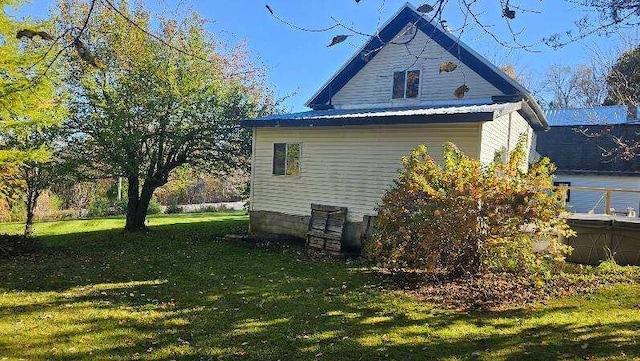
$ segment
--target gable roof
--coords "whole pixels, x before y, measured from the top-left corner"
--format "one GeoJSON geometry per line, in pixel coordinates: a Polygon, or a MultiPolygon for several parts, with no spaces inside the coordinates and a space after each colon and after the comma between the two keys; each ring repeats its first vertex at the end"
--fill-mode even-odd
{"type": "Polygon", "coordinates": [[[378,32],[376,36],[372,37],[361,49],[352,56],[320,90],[315,93],[305,105],[313,109],[324,109],[331,104],[331,98],[341,89],[362,69],[408,24],[415,24],[416,28],[421,31],[443,48],[507,96],[519,96],[526,101],[536,119],[528,119],[531,124],[539,123],[545,129],[547,125],[542,110],[530,93],[521,85],[450,33],[429,21],[410,4],[406,3],[378,32]],[[362,56],[367,53],[367,60],[362,56]]]}
{"type": "Polygon", "coordinates": [[[407,3],[378,31],[378,36],[373,37],[357,52],[352,57],[305,105],[312,108],[329,104],[332,96],[345,86],[357,73],[381,51],[385,44],[390,43],[407,24],[414,24],[420,30],[448,52],[470,68],[506,95],[529,93],[526,89],[512,79],[506,74],[470,48],[450,33],[435,25],[422,16],[411,4],[407,3]],[[368,54],[366,61],[363,54],[368,54]]]}

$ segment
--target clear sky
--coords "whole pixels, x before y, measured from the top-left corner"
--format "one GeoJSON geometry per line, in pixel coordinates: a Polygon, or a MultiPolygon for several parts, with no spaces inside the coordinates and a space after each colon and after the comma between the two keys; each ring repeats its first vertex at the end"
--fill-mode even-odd
{"type": "MultiPolygon", "coordinates": [[[[254,58],[267,67],[270,83],[280,98],[293,94],[285,103],[293,110],[304,110],[304,104],[367,39],[361,36],[351,37],[347,42],[331,48],[326,47],[333,36],[348,32],[344,30],[335,30],[323,33],[312,33],[296,30],[277,22],[265,8],[266,3],[282,17],[302,26],[316,28],[332,25],[331,16],[365,33],[372,33],[404,4],[406,0],[362,0],[358,3],[351,0],[143,0],[156,13],[178,6],[195,9],[204,18],[210,20],[209,26],[218,36],[231,43],[235,43],[246,40],[254,58]]],[[[555,50],[541,43],[532,47],[536,52],[508,49],[498,44],[478,28],[466,27],[461,39],[498,66],[512,64],[520,74],[534,83],[543,77],[548,66],[552,64],[570,65],[588,62],[590,52],[597,50],[608,54],[620,45],[620,35],[608,38],[596,37],[555,50]]],[[[582,16],[584,11],[561,0],[530,1],[538,13],[524,13],[519,11],[512,23],[514,30],[521,33],[517,39],[526,44],[532,44],[553,33],[562,33],[570,29],[577,30],[572,22],[582,16]]],[[[481,9],[483,22],[492,25],[491,30],[505,41],[510,42],[510,35],[502,18],[498,0],[482,0],[478,3],[498,7],[481,9]]],[[[49,11],[55,12],[55,0],[32,0],[30,4],[21,9],[20,14],[41,18],[49,11]]],[[[463,14],[457,6],[457,1],[450,1],[449,9],[444,17],[453,30],[459,28],[464,21],[463,14]]],[[[638,40],[638,29],[624,32],[624,37],[638,40]]],[[[409,1],[416,6],[422,5],[417,1],[409,1]]]]}

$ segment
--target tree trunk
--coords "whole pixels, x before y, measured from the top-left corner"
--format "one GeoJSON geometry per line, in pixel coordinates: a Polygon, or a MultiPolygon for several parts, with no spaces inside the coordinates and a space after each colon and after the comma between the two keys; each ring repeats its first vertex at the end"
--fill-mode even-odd
{"type": "Polygon", "coordinates": [[[27,210],[27,214],[26,221],[24,236],[28,237],[32,236],[34,231],[33,226],[34,213],[33,210],[27,210]]]}
{"type": "Polygon", "coordinates": [[[25,237],[29,237],[33,235],[34,231],[33,226],[34,214],[37,203],[40,193],[40,191],[34,188],[36,187],[33,181],[27,176],[27,186],[26,203],[25,201],[26,209],[26,216],[25,229],[24,233],[25,237]]]}
{"type": "Polygon", "coordinates": [[[128,200],[125,230],[131,231],[142,230],[146,229],[146,221],[147,211],[155,188],[148,184],[149,181],[145,181],[145,183],[142,187],[142,191],[140,195],[138,194],[139,190],[139,178],[136,176],[129,176],[128,200]]]}
{"type": "Polygon", "coordinates": [[[144,221],[141,225],[137,220],[137,212],[139,205],[139,198],[138,194],[139,188],[139,177],[136,175],[128,175],[128,197],[126,219],[125,230],[132,231],[139,230],[144,228],[144,221]]]}

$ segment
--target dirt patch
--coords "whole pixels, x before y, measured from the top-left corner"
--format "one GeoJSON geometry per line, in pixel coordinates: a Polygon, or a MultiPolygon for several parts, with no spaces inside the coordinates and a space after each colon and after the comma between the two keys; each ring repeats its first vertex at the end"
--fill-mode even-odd
{"type": "Polygon", "coordinates": [[[488,273],[480,275],[471,275],[454,279],[449,279],[438,275],[415,272],[386,272],[390,284],[394,287],[399,287],[419,299],[452,309],[461,310],[498,310],[517,307],[524,307],[554,299],[576,295],[591,293],[604,286],[622,283],[640,283],[640,268],[634,267],[621,267],[617,270],[604,272],[599,272],[593,269],[585,270],[576,265],[571,273],[563,272],[553,275],[524,275],[512,273],[488,273]]]}

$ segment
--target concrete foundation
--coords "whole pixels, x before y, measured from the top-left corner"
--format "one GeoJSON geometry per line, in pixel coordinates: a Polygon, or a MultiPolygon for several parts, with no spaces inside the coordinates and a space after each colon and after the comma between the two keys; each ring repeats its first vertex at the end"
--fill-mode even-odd
{"type": "MultiPolygon", "coordinates": [[[[277,237],[296,238],[304,241],[307,235],[309,224],[310,216],[303,216],[286,214],[278,212],[266,211],[250,211],[250,234],[268,237],[277,237]]],[[[343,250],[351,252],[358,251],[362,248],[362,239],[366,236],[369,229],[370,220],[366,219],[361,222],[345,222],[342,244],[343,250]]]]}

